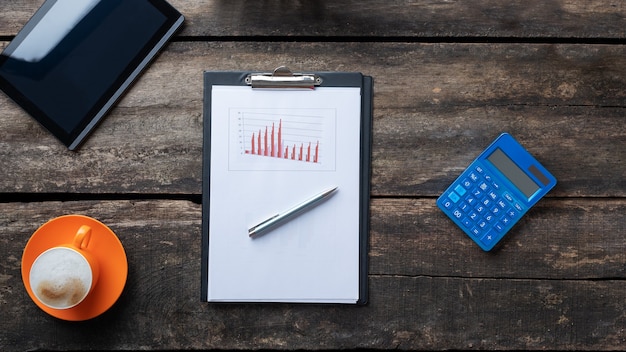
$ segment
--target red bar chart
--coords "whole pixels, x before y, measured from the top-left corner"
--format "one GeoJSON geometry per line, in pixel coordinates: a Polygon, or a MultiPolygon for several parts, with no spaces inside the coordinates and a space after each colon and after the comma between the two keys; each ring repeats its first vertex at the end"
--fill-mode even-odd
{"type": "Polygon", "coordinates": [[[317,163],[319,160],[319,140],[315,141],[314,144],[309,140],[306,146],[304,142],[295,142],[290,145],[286,145],[283,139],[282,126],[282,119],[279,118],[278,127],[273,122],[271,126],[265,126],[264,129],[259,129],[257,133],[253,132],[250,138],[250,148],[245,150],[246,154],[287,159],[301,161],[317,163]]]}
{"type": "Polygon", "coordinates": [[[238,113],[238,127],[240,142],[243,154],[258,157],[280,159],[296,162],[319,163],[323,161],[323,151],[325,130],[327,124],[325,115],[304,114],[300,115],[266,113],[259,111],[248,111],[238,113]]]}

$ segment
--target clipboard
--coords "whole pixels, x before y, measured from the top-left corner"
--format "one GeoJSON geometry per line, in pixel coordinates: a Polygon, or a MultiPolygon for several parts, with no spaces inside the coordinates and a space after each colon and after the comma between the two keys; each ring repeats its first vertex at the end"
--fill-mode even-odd
{"type": "Polygon", "coordinates": [[[373,78],[357,72],[316,72],[294,73],[285,67],[280,67],[271,72],[204,72],[202,237],[201,300],[209,302],[254,303],[320,303],[365,305],[368,299],[368,248],[373,78]],[[336,194],[259,237],[247,236],[252,225],[330,187],[336,187],[336,194]]]}

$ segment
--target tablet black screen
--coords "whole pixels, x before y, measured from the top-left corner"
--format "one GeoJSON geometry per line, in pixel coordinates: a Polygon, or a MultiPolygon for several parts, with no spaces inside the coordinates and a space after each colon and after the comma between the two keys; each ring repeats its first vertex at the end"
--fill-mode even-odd
{"type": "Polygon", "coordinates": [[[47,0],[0,56],[0,86],[5,92],[71,149],[75,148],[109,109],[156,52],[182,23],[182,15],[163,1],[137,0],[103,0],[57,1],[47,0]]]}

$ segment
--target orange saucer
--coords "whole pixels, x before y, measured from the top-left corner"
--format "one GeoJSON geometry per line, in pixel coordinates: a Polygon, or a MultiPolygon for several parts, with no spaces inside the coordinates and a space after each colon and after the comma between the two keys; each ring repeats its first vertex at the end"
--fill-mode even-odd
{"type": "Polygon", "coordinates": [[[126,282],[128,271],[127,258],[123,247],[117,236],[107,226],[95,219],[81,215],[65,215],[53,219],[47,222],[34,232],[25,247],[22,259],[22,278],[26,289],[33,302],[47,313],[57,318],[70,321],[79,321],[91,319],[105,312],[115,303],[121,294],[126,282]],[[29,274],[33,263],[38,256],[47,249],[63,244],[70,244],[81,225],[89,225],[92,229],[90,248],[97,248],[92,252],[99,262],[100,268],[100,273],[98,281],[94,289],[84,301],[72,308],[59,310],[47,307],[36,299],[29,283],[29,274]]]}

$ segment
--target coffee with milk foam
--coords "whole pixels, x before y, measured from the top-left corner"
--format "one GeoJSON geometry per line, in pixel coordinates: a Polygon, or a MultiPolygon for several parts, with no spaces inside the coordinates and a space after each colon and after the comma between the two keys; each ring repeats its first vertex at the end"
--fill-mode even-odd
{"type": "Polygon", "coordinates": [[[57,247],[49,250],[41,254],[32,265],[30,273],[30,282],[31,288],[37,298],[44,304],[52,308],[63,309],[73,307],[82,301],[85,297],[90,289],[92,282],[92,273],[90,265],[84,257],[76,251],[69,248],[61,247],[57,247]]]}

